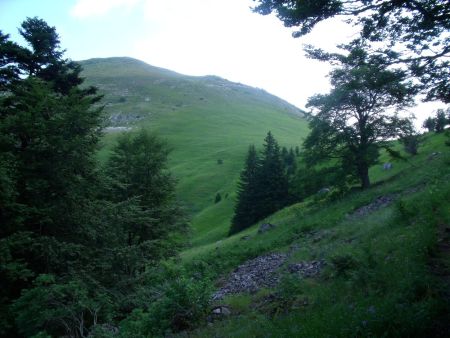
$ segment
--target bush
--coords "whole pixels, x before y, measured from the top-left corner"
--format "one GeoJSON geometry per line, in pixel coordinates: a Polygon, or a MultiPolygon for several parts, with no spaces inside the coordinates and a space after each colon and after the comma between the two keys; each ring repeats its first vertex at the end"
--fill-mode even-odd
{"type": "Polygon", "coordinates": [[[331,258],[331,263],[335,271],[337,276],[348,276],[350,272],[354,270],[360,265],[357,259],[351,255],[349,254],[342,254],[340,255],[336,255],[331,258]]]}
{"type": "Polygon", "coordinates": [[[212,290],[210,280],[197,280],[182,273],[180,276],[166,279],[168,282],[155,292],[157,296],[147,309],[136,309],[126,319],[121,322],[121,337],[145,337],[153,335],[163,335],[168,331],[177,332],[194,328],[206,318],[209,309],[210,297],[212,290]]]}
{"type": "Polygon", "coordinates": [[[403,144],[405,152],[414,156],[418,154],[418,148],[420,144],[420,142],[419,135],[411,134],[413,135],[408,135],[402,138],[400,141],[403,144]]]}
{"type": "Polygon", "coordinates": [[[88,285],[81,280],[72,280],[68,282],[58,282],[53,274],[41,274],[36,278],[33,288],[22,291],[21,297],[16,300],[13,305],[16,315],[16,322],[19,328],[20,333],[28,337],[32,336],[38,331],[37,337],[44,337],[48,333],[54,336],[68,335],[77,337],[89,334],[90,328],[102,321],[109,321],[114,310],[110,296],[103,290],[88,285]]]}

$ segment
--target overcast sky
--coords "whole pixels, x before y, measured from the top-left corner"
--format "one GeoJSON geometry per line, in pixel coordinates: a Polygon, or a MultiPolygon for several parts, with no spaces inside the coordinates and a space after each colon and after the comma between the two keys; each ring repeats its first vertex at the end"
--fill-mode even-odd
{"type": "MultiPolygon", "coordinates": [[[[142,60],[152,65],[165,68],[189,75],[217,75],[232,81],[239,82],[264,89],[304,109],[308,97],[317,93],[325,93],[330,89],[327,76],[329,65],[304,58],[302,46],[307,43],[329,49],[338,43],[351,39],[353,35],[352,29],[339,21],[321,23],[309,36],[299,39],[292,38],[291,31],[273,16],[262,16],[251,11],[254,2],[250,0],[0,0],[0,30],[11,35],[13,40],[20,41],[16,29],[26,17],[38,16],[57,29],[67,56],[74,60],[82,60],[95,57],[128,56],[142,60]]],[[[413,110],[421,121],[440,105],[429,104],[413,110]]]]}

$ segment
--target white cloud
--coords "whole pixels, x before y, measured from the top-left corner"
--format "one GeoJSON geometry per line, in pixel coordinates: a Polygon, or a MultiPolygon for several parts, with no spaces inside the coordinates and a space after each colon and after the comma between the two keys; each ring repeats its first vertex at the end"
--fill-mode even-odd
{"type": "Polygon", "coordinates": [[[78,18],[85,18],[97,16],[101,16],[106,14],[110,11],[114,9],[123,8],[129,10],[135,7],[142,0],[78,0],[72,8],[70,12],[71,15],[78,18]]]}

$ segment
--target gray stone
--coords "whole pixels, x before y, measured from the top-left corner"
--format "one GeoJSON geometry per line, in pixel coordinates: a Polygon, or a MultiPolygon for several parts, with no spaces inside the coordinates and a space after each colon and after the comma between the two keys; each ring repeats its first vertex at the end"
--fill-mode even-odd
{"type": "Polygon", "coordinates": [[[252,293],[257,291],[263,287],[273,287],[278,284],[280,275],[275,272],[283,265],[288,255],[280,253],[273,253],[271,254],[257,257],[242,264],[229,275],[225,284],[223,287],[213,294],[212,299],[217,300],[222,299],[224,296],[244,292],[248,292],[252,293]]]}
{"type": "Polygon", "coordinates": [[[326,194],[330,192],[330,188],[326,187],[322,188],[316,193],[320,195],[326,194]]]}
{"type": "Polygon", "coordinates": [[[258,230],[258,234],[261,234],[266,232],[276,227],[276,225],[269,223],[264,223],[262,224],[261,224],[258,230]]]}
{"type": "Polygon", "coordinates": [[[434,152],[430,154],[427,159],[430,160],[432,160],[437,157],[442,153],[440,152],[434,152]]]}
{"type": "Polygon", "coordinates": [[[383,164],[383,170],[391,170],[393,167],[392,163],[388,162],[387,162],[383,164]]]}
{"type": "Polygon", "coordinates": [[[322,269],[325,265],[325,261],[323,260],[318,260],[316,261],[309,261],[311,262],[306,261],[295,263],[289,264],[287,269],[291,273],[295,273],[300,275],[303,277],[312,277],[320,273],[322,269]]]}
{"type": "Polygon", "coordinates": [[[398,196],[394,195],[388,195],[386,196],[381,196],[377,198],[369,204],[361,207],[355,210],[350,216],[351,217],[362,217],[367,215],[382,208],[389,206],[396,198],[398,196]]]}
{"type": "Polygon", "coordinates": [[[212,314],[220,316],[227,316],[231,315],[231,311],[229,307],[224,305],[221,305],[214,307],[211,312],[212,314]]]}

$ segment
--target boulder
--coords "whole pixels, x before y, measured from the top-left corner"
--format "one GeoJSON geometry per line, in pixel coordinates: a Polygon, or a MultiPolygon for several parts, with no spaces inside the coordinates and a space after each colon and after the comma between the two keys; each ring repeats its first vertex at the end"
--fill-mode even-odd
{"type": "Polygon", "coordinates": [[[220,305],[215,307],[211,310],[211,312],[213,315],[222,316],[229,316],[231,313],[231,311],[229,307],[224,305],[220,305]]]}
{"type": "Polygon", "coordinates": [[[213,323],[214,321],[223,319],[231,315],[231,310],[228,306],[224,305],[218,305],[213,308],[207,318],[207,322],[209,323],[213,323]]]}

